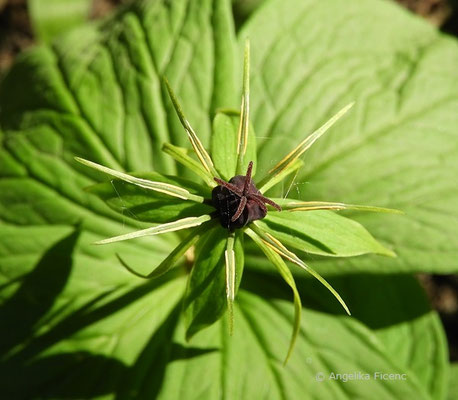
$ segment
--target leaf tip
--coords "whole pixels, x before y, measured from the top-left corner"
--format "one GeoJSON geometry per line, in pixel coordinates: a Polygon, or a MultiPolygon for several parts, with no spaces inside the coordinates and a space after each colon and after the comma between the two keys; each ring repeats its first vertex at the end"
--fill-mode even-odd
{"type": "Polygon", "coordinates": [[[397,258],[397,254],[393,251],[389,249],[385,248],[385,250],[383,254],[384,255],[388,257],[395,258],[397,258]]]}

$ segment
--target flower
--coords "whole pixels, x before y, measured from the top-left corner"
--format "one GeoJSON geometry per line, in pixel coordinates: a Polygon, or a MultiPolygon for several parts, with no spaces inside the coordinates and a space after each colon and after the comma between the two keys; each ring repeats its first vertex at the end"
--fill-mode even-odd
{"type": "MultiPolygon", "coordinates": [[[[146,276],[139,274],[118,256],[122,264],[131,272],[143,278],[155,278],[165,273],[193,246],[198,246],[202,253],[205,244],[199,241],[202,236],[224,231],[225,239],[224,259],[225,263],[225,286],[230,332],[233,328],[233,305],[241,274],[241,262],[237,263],[236,253],[240,250],[240,239],[244,234],[251,238],[278,270],[282,277],[291,288],[294,296],[295,316],[293,332],[285,362],[291,354],[299,330],[301,311],[301,300],[292,274],[284,260],[291,262],[317,278],[335,297],[350,316],[350,311],[342,298],[327,281],[281,242],[276,236],[275,231],[260,221],[268,214],[294,213],[303,213],[315,210],[333,210],[352,209],[382,212],[398,212],[394,210],[368,206],[359,206],[337,203],[316,201],[310,202],[288,199],[269,199],[262,194],[291,174],[297,172],[302,165],[300,158],[304,152],[347,112],[352,107],[353,103],[347,105],[322,126],[306,138],[271,169],[266,177],[254,184],[252,180],[253,161],[247,159],[247,150],[249,142],[249,46],[248,41],[245,48],[242,101],[235,153],[231,157],[237,160],[230,181],[223,180],[214,161],[204,147],[185,116],[177,99],[167,81],[165,83],[176,112],[187,134],[199,162],[189,156],[185,150],[170,144],[164,144],[164,151],[199,176],[208,189],[192,189],[189,182],[182,180],[183,186],[175,184],[178,180],[171,182],[169,178],[156,174],[156,180],[118,171],[78,157],[76,161],[117,179],[147,190],[174,198],[177,206],[183,205],[191,215],[176,219],[175,215],[153,220],[161,223],[155,226],[99,241],[97,244],[104,244],[192,228],[191,232],[153,272],[146,276]],[[203,207],[187,207],[199,204],[203,207]],[[208,187],[212,190],[210,197],[208,187]]],[[[394,254],[380,245],[377,252],[387,255],[394,254]]],[[[187,332],[189,337],[206,324],[197,327],[187,332]]],[[[221,316],[216,312],[214,320],[221,316]]]]}

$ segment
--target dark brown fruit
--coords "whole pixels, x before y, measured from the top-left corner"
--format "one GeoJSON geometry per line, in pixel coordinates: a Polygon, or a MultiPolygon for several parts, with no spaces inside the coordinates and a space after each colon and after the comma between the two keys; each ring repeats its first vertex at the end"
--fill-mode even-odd
{"type": "Polygon", "coordinates": [[[267,209],[265,203],[270,204],[281,212],[281,207],[272,201],[263,196],[251,180],[251,174],[253,163],[250,162],[245,176],[241,175],[235,176],[226,182],[218,178],[214,178],[219,185],[214,188],[212,192],[212,204],[216,209],[216,213],[223,227],[231,231],[235,229],[241,228],[253,221],[261,219],[265,217],[267,213],[267,209]]]}

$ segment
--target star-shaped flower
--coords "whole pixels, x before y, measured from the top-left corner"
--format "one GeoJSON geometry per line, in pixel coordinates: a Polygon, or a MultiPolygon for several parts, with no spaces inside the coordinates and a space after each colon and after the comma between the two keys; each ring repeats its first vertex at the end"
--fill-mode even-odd
{"type": "MultiPolygon", "coordinates": [[[[301,311],[301,300],[292,274],[286,264],[286,260],[307,271],[321,282],[337,299],[349,315],[350,311],[341,297],[324,278],[284,245],[261,220],[269,213],[303,213],[315,210],[333,210],[354,209],[381,212],[398,212],[393,210],[376,207],[348,205],[341,203],[315,201],[310,202],[288,199],[269,199],[262,194],[291,174],[297,172],[302,165],[300,158],[304,152],[353,106],[353,103],[347,105],[322,126],[306,138],[271,169],[266,176],[255,184],[252,179],[254,162],[247,159],[247,148],[249,140],[249,45],[247,41],[244,60],[243,92],[236,148],[236,152],[232,156],[236,163],[232,178],[228,181],[223,180],[211,157],[204,147],[185,116],[169,84],[164,81],[173,104],[199,162],[188,155],[186,150],[170,144],[164,144],[164,151],[177,161],[197,174],[211,191],[202,189],[202,193],[173,183],[167,178],[158,174],[155,180],[124,173],[81,158],[75,158],[81,163],[117,179],[147,190],[164,194],[186,205],[201,204],[210,212],[200,213],[203,208],[196,207],[196,214],[177,219],[165,217],[165,221],[153,220],[157,222],[164,222],[149,228],[102,240],[96,244],[104,244],[192,228],[191,232],[153,272],[146,276],[135,271],[120,258],[124,266],[134,274],[143,278],[155,278],[167,272],[188,250],[197,245],[202,253],[206,244],[198,241],[203,235],[220,234],[224,230],[226,237],[224,256],[225,264],[225,285],[230,332],[233,328],[233,304],[241,276],[237,276],[236,271],[241,275],[241,266],[237,264],[235,246],[244,233],[251,238],[277,269],[294,293],[295,317],[293,333],[285,362],[291,354],[299,330],[301,311]]],[[[380,245],[381,253],[388,255],[393,254],[380,245]]],[[[200,328],[187,333],[189,337],[200,328]]],[[[192,214],[193,207],[185,209],[192,214]]]]}

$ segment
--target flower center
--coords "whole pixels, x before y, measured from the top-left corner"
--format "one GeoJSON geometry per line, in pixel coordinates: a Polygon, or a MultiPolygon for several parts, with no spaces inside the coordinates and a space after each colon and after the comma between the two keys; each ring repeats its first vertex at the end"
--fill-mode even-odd
{"type": "Polygon", "coordinates": [[[221,225],[231,231],[235,229],[241,228],[253,221],[261,219],[265,217],[267,213],[267,208],[265,203],[270,204],[281,212],[281,207],[269,199],[263,196],[252,181],[251,176],[253,162],[250,162],[245,176],[241,175],[234,176],[227,182],[218,178],[214,178],[219,185],[214,188],[212,192],[212,204],[216,209],[215,215],[220,219],[221,225]]]}

